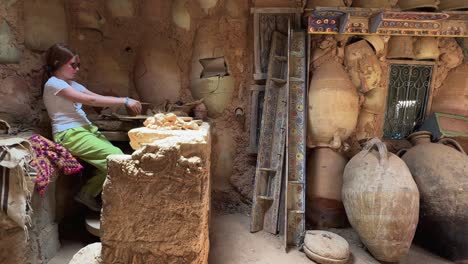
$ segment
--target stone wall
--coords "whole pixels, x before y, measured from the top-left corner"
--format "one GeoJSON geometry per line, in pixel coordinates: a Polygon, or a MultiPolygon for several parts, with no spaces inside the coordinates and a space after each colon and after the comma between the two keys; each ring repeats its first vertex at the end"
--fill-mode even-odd
{"type": "Polygon", "coordinates": [[[205,124],[200,131],[163,131],[159,135],[157,130],[146,134],[147,137],[160,138],[136,151],[131,156],[127,155],[111,156],[109,162],[109,175],[104,186],[103,197],[103,207],[101,221],[102,259],[104,263],[114,264],[121,263],[207,263],[209,247],[210,185],[210,162],[211,142],[209,132],[209,126],[205,124]]]}

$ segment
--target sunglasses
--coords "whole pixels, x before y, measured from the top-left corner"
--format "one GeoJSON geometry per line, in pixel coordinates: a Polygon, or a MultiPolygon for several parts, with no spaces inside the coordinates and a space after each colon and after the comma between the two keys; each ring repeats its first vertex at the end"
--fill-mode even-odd
{"type": "Polygon", "coordinates": [[[74,62],[69,64],[71,68],[72,67],[75,71],[77,68],[80,68],[80,62],[74,62]]]}

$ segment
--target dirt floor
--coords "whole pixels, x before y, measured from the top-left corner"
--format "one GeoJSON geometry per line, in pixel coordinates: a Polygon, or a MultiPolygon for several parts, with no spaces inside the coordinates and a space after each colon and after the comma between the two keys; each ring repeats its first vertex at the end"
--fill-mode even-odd
{"type": "MultiPolygon", "coordinates": [[[[238,213],[232,214],[215,214],[212,216],[211,231],[211,246],[209,264],[283,264],[287,263],[302,264],[309,264],[313,263],[301,252],[293,250],[288,253],[283,250],[281,237],[276,236],[262,232],[255,233],[253,234],[249,232],[249,223],[250,219],[247,215],[238,213]]],[[[380,264],[365,251],[356,234],[352,229],[342,229],[340,230],[331,230],[343,236],[350,242],[352,253],[352,258],[348,264],[380,264]]],[[[417,246],[413,246],[409,254],[399,264],[447,264],[452,263],[433,255],[417,246]]],[[[57,256],[47,264],[67,264],[74,254],[86,244],[75,239],[68,238],[62,242],[62,247],[57,256]]],[[[88,240],[89,243],[93,242],[88,240]]]]}
{"type": "MultiPolygon", "coordinates": [[[[214,216],[212,220],[211,231],[211,247],[209,264],[248,264],[252,263],[261,264],[283,264],[287,263],[302,264],[314,263],[306,257],[302,252],[295,250],[285,253],[282,244],[281,238],[264,232],[260,232],[252,234],[248,231],[250,218],[248,216],[240,214],[230,214],[214,216]]],[[[344,229],[340,230],[331,230],[345,237],[351,245],[352,258],[347,264],[378,264],[380,263],[370,256],[363,248],[355,232],[351,229],[344,229]]],[[[431,254],[416,246],[412,246],[410,253],[399,264],[445,264],[452,263],[431,254]]]]}

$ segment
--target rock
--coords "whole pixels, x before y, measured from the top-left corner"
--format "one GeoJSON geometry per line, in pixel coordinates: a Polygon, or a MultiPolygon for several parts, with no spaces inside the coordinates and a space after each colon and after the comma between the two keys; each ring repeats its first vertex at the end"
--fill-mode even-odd
{"type": "Polygon", "coordinates": [[[160,130],[143,127],[133,129],[128,132],[128,135],[130,139],[130,146],[135,150],[140,149],[146,145],[152,143],[157,140],[159,140],[170,137],[183,137],[187,139],[192,139],[203,138],[203,140],[208,140],[207,136],[209,135],[209,126],[207,123],[203,123],[199,130],[160,130]]]}
{"type": "Polygon", "coordinates": [[[73,257],[69,263],[70,264],[98,264],[102,263],[100,259],[102,246],[101,243],[94,243],[89,245],[88,245],[77,252],[73,257]]]}

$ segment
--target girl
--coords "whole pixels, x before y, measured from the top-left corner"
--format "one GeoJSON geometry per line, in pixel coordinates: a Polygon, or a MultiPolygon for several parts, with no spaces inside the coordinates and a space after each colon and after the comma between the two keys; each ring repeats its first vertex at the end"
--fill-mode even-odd
{"type": "Polygon", "coordinates": [[[52,129],[54,141],[64,146],[75,156],[93,165],[99,171],[83,187],[77,196],[75,196],[75,200],[85,205],[92,210],[100,212],[100,206],[95,198],[102,191],[102,187],[107,174],[107,156],[113,154],[122,154],[121,150],[111,144],[88,119],[82,108],[82,104],[102,107],[124,105],[136,113],[140,113],[141,105],[139,101],[127,97],[123,98],[99,95],[90,91],[80,84],[74,81],[80,67],[80,60],[78,55],[65,44],[56,44],[49,48],[46,54],[46,61],[45,70],[47,77],[43,86],[43,98],[47,111],[52,123],[52,129]]]}

